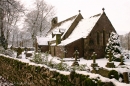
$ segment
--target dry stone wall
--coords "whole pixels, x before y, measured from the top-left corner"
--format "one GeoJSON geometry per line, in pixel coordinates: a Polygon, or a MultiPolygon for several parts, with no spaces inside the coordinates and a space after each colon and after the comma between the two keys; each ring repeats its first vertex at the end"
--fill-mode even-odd
{"type": "Polygon", "coordinates": [[[18,60],[11,58],[10,58],[3,56],[0,55],[0,75],[7,79],[7,80],[11,82],[16,86],[105,86],[103,85],[108,86],[110,86],[104,84],[110,84],[110,85],[111,86],[113,86],[113,84],[108,82],[104,83],[106,82],[101,82],[101,80],[95,79],[90,79],[88,75],[86,76],[87,75],[77,74],[77,73],[73,71],[68,75],[64,75],[59,73],[60,72],[54,71],[49,70],[49,68],[42,66],[42,67],[34,65],[30,65],[27,63],[22,62],[18,60]]]}

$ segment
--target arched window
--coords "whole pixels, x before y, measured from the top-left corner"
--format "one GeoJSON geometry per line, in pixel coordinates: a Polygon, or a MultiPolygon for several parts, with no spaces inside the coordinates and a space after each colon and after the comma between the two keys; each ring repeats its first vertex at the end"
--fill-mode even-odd
{"type": "Polygon", "coordinates": [[[94,43],[94,42],[92,38],[90,38],[89,43],[90,46],[95,44],[94,43]]]}
{"type": "Polygon", "coordinates": [[[106,43],[105,34],[105,30],[103,30],[103,44],[105,47],[106,43]]]}
{"type": "Polygon", "coordinates": [[[99,32],[97,32],[97,45],[101,44],[100,43],[100,39],[99,32]]]}
{"type": "Polygon", "coordinates": [[[109,33],[109,38],[111,34],[112,33],[109,33]]]}

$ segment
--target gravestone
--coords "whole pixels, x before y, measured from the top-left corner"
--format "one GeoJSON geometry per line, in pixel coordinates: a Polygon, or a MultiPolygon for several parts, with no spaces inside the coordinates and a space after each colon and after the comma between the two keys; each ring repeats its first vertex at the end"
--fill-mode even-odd
{"type": "Polygon", "coordinates": [[[106,67],[111,68],[115,68],[115,66],[113,62],[112,63],[111,59],[113,55],[111,51],[108,52],[109,59],[109,63],[108,61],[106,67]]]}
{"type": "Polygon", "coordinates": [[[94,51],[91,57],[93,58],[93,64],[92,62],[91,67],[98,67],[98,64],[96,62],[96,57],[97,55],[94,51]]]}
{"type": "Polygon", "coordinates": [[[121,61],[119,65],[125,65],[123,61],[123,55],[121,55],[120,59],[121,57],[121,61]]]}
{"type": "Polygon", "coordinates": [[[74,53],[75,60],[73,64],[71,65],[74,66],[79,66],[79,63],[77,61],[79,53],[77,49],[74,53]]]}
{"type": "Polygon", "coordinates": [[[125,83],[129,83],[128,72],[123,72],[123,76],[124,80],[125,83]]]}

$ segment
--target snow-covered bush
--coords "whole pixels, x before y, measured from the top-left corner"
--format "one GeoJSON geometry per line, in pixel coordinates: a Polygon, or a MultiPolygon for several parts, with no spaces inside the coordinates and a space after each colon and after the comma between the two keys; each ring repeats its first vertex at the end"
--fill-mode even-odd
{"type": "Polygon", "coordinates": [[[43,63],[47,65],[48,65],[49,59],[48,60],[49,52],[50,51],[46,51],[44,54],[43,59],[43,63]]]}
{"type": "Polygon", "coordinates": [[[67,71],[70,69],[68,69],[68,65],[65,63],[61,63],[63,62],[57,64],[57,68],[58,70],[62,70],[65,71],[63,70],[67,71]]]}
{"type": "Polygon", "coordinates": [[[6,50],[5,50],[4,54],[12,57],[15,57],[14,51],[10,49],[6,50]]]}
{"type": "Polygon", "coordinates": [[[108,76],[110,79],[115,78],[117,81],[119,78],[119,76],[117,71],[113,70],[111,70],[108,74],[108,76]]]}
{"type": "Polygon", "coordinates": [[[112,61],[120,61],[120,59],[122,52],[122,48],[120,43],[119,36],[117,33],[113,32],[111,32],[110,37],[108,40],[108,42],[105,50],[106,52],[106,54],[111,52],[113,55],[111,58],[112,61]]]}
{"type": "Polygon", "coordinates": [[[90,68],[85,64],[82,64],[78,66],[73,66],[69,67],[69,71],[76,71],[74,70],[83,71],[90,72],[90,68]]]}
{"type": "Polygon", "coordinates": [[[4,54],[5,50],[1,45],[0,48],[0,54],[4,54]]]}
{"type": "Polygon", "coordinates": [[[39,64],[39,63],[43,63],[42,60],[41,53],[35,53],[33,59],[30,61],[32,61],[39,64]]]}

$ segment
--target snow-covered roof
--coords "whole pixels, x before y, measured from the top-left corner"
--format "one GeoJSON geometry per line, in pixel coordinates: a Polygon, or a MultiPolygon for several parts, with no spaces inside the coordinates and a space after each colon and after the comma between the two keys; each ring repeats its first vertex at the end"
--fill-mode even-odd
{"type": "MultiPolygon", "coordinates": [[[[81,38],[86,38],[89,34],[97,22],[101,15],[102,14],[98,14],[93,16],[92,16],[87,19],[82,19],[75,28],[69,37],[65,40],[61,41],[62,42],[58,45],[62,45],[60,46],[65,45],[66,45],[75,41],[81,38]]],[[[55,45],[54,43],[53,45],[55,45]]]]}
{"type": "Polygon", "coordinates": [[[63,36],[72,24],[75,19],[76,19],[77,15],[74,16],[69,18],[56,24],[54,27],[55,28],[53,28],[48,32],[46,37],[52,38],[52,33],[56,33],[60,32],[63,33],[64,32],[63,36]]]}
{"type": "Polygon", "coordinates": [[[82,19],[76,27],[72,33],[69,37],[70,38],[76,38],[81,37],[79,38],[84,37],[86,38],[87,35],[88,37],[88,35],[91,31],[97,22],[101,15],[102,14],[98,14],[96,15],[91,17],[87,19],[82,19]],[[81,35],[76,35],[79,34],[81,35]]]}
{"type": "MultiPolygon", "coordinates": [[[[78,38],[67,38],[66,40],[61,41],[61,43],[56,46],[63,46],[73,42],[79,39],[78,38]]],[[[51,44],[51,46],[55,46],[56,45],[56,43],[51,44]]],[[[80,39],[80,38],[79,38],[80,39]]]]}
{"type": "Polygon", "coordinates": [[[48,45],[48,41],[50,41],[50,38],[45,37],[41,37],[37,36],[36,39],[37,37],[37,41],[38,45],[48,45]]]}

